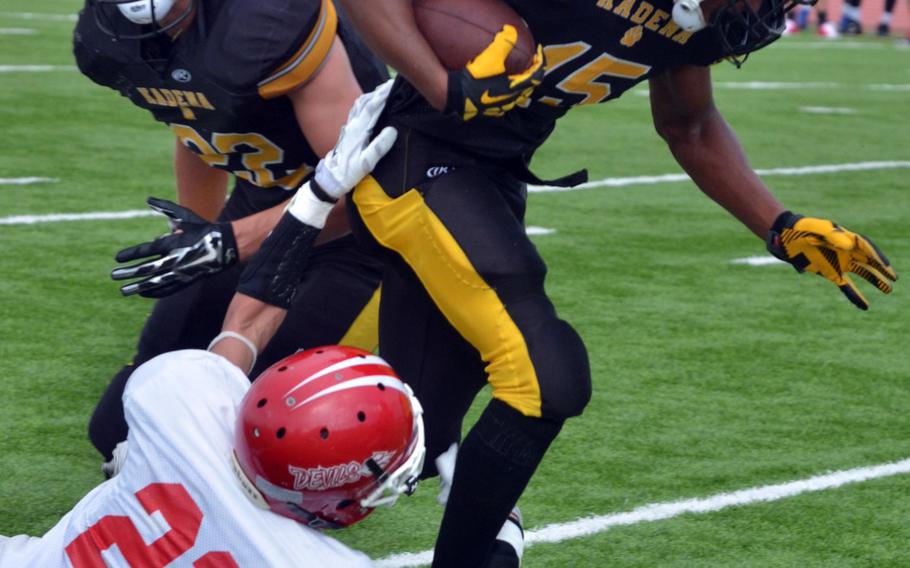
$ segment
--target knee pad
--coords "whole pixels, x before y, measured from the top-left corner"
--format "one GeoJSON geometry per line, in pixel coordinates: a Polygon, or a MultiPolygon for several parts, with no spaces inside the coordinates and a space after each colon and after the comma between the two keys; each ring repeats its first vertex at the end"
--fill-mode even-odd
{"type": "Polygon", "coordinates": [[[542,416],[552,420],[561,420],[580,415],[591,398],[592,390],[590,369],[586,349],[582,340],[575,330],[565,321],[553,318],[541,325],[537,331],[539,335],[534,344],[545,345],[544,352],[536,356],[531,353],[541,390],[542,416]]]}

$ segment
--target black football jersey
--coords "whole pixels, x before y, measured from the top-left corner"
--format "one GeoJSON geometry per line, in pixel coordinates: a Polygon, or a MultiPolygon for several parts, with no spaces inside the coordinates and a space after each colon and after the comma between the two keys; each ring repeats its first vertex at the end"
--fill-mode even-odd
{"type": "MultiPolygon", "coordinates": [[[[199,0],[195,19],[175,42],[163,35],[141,41],[117,40],[101,31],[88,7],[81,12],[74,34],[74,52],[80,70],[95,82],[114,89],[170,127],[186,147],[200,156],[207,164],[229,172],[262,188],[296,189],[318,159],[301,132],[290,100],[284,95],[310,79],[321,66],[337,33],[351,48],[350,59],[363,89],[370,90],[388,77],[385,67],[364,48],[348,24],[340,23],[331,0],[199,0]]],[[[116,18],[116,26],[135,26],[123,18],[116,18]]]]}
{"type": "Polygon", "coordinates": [[[681,30],[671,19],[672,0],[506,0],[527,22],[537,42],[544,46],[547,64],[546,75],[526,106],[514,109],[498,118],[480,116],[464,123],[458,117],[446,117],[433,110],[409,84],[399,81],[390,104],[389,121],[403,124],[470,153],[490,159],[508,161],[518,158],[526,162],[534,151],[551,133],[557,120],[573,106],[602,103],[616,98],[636,84],[671,67],[683,65],[708,65],[722,58],[721,48],[710,28],[694,34],[681,30]]]}

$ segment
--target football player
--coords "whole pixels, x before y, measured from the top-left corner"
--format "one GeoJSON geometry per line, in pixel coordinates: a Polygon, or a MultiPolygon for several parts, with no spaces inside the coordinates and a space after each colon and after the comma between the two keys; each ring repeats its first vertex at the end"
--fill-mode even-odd
{"type": "MultiPolygon", "coordinates": [[[[79,69],[93,81],[113,89],[169,127],[175,135],[174,164],[178,204],[150,199],[149,205],[168,216],[176,233],[120,252],[118,262],[139,262],[113,271],[116,279],[139,279],[122,286],[123,293],[159,298],[142,332],[134,358],[113,379],[96,408],[89,427],[90,439],[107,461],[113,458],[116,445],[127,437],[121,395],[133,368],[160,353],[183,348],[204,348],[218,332],[242,266],[275,223],[289,197],[336,140],[349,109],[362,89],[369,91],[388,77],[385,66],[369,53],[329,0],[302,0],[290,4],[273,0],[88,0],[74,32],[74,50],[79,69]],[[233,191],[225,204],[228,178],[233,177],[233,191]]],[[[349,234],[312,250],[290,314],[252,371],[253,377],[277,359],[301,347],[340,343],[375,349],[380,265],[357,249],[349,234]]],[[[343,235],[348,229],[342,210],[325,232],[343,235]]]]}
{"type": "Polygon", "coordinates": [[[123,401],[129,427],[129,450],[120,472],[91,491],[43,537],[0,537],[0,567],[83,568],[109,566],[148,568],[176,565],[202,568],[372,566],[370,559],[314,529],[344,527],[362,520],[378,505],[394,503],[400,494],[413,492],[424,456],[421,406],[384,360],[357,348],[330,346],[295,353],[266,370],[251,386],[246,374],[220,356],[202,350],[183,350],[161,355],[138,367],[126,388],[123,401]]]}
{"type": "MultiPolygon", "coordinates": [[[[648,80],[654,126],[696,185],[766,243],[768,250],[800,271],[816,273],[834,282],[853,305],[866,310],[869,303],[848,276],[851,271],[887,294],[897,276],[882,253],[867,239],[827,220],[787,212],[753,171],[738,140],[712,100],[710,64],[726,59],[740,67],[750,54],[781,37],[790,0],[508,0],[543,46],[526,71],[509,76],[504,63],[518,32],[506,25],[489,46],[462,70],[445,70],[417,28],[410,0],[343,1],[367,44],[400,72],[381,123],[395,126],[400,134],[393,149],[355,189],[348,202],[355,234],[372,243],[385,258],[379,349],[417,393],[426,411],[428,455],[434,459],[458,438],[464,412],[485,381],[492,386],[492,399],[459,448],[452,485],[435,549],[434,567],[477,567],[488,557],[496,534],[566,420],[583,412],[592,392],[586,348],[573,328],[559,317],[544,288],[546,266],[522,228],[526,198],[521,183],[539,181],[528,168],[531,157],[554,129],[555,121],[575,106],[611,101],[642,81],[648,80]]],[[[267,239],[259,253],[263,260],[246,268],[223,329],[245,336],[249,346],[236,339],[218,345],[215,350],[244,365],[265,341],[276,309],[286,306],[284,289],[294,267],[275,260],[302,252],[314,229],[292,208],[281,222],[289,231],[280,238],[267,239]]],[[[313,183],[323,188],[339,186],[344,167],[317,171],[313,183]]],[[[567,185],[585,178],[575,174],[549,183],[567,185]]]]}

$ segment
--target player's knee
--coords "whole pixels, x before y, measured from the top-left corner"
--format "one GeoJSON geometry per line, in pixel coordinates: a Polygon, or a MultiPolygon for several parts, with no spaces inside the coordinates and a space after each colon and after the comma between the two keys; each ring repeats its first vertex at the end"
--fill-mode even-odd
{"type": "Polygon", "coordinates": [[[134,365],[126,365],[114,377],[99,401],[92,415],[88,425],[88,436],[94,447],[109,461],[113,456],[113,451],[117,444],[127,438],[128,426],[125,420],[122,397],[127,382],[134,369],[134,365]]]}
{"type": "Polygon", "coordinates": [[[554,318],[541,330],[545,335],[547,343],[547,353],[535,361],[541,393],[542,415],[548,419],[561,420],[580,415],[590,400],[592,392],[590,369],[586,349],[582,340],[575,330],[564,321],[554,318]]]}

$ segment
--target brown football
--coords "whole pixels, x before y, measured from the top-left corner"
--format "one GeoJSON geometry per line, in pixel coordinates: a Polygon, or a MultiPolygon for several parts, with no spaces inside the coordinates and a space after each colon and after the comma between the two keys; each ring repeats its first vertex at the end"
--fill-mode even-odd
{"type": "Polygon", "coordinates": [[[459,70],[487,47],[504,24],[511,24],[518,32],[518,39],[506,62],[507,73],[519,73],[530,65],[536,46],[535,41],[526,23],[509,5],[499,0],[415,0],[413,6],[417,25],[443,66],[450,70],[459,70]]]}

